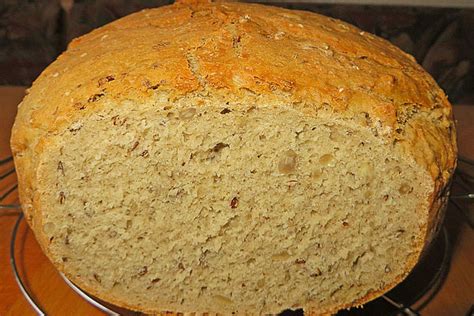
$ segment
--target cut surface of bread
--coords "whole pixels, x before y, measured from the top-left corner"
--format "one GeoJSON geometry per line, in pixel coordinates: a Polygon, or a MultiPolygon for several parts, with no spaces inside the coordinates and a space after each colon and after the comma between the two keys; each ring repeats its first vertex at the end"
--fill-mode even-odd
{"type": "Polygon", "coordinates": [[[42,194],[40,202],[48,212],[42,217],[42,226],[53,259],[75,279],[120,301],[130,300],[138,307],[155,305],[167,310],[183,312],[248,312],[277,313],[286,308],[339,306],[384,288],[404,276],[417,255],[419,233],[427,219],[419,211],[426,209],[431,185],[430,176],[412,162],[396,154],[367,128],[363,129],[350,122],[310,118],[283,106],[277,108],[245,106],[232,110],[225,106],[177,107],[162,105],[143,105],[129,104],[116,109],[109,108],[74,124],[52,139],[38,171],[48,191],[42,194]]]}
{"type": "Polygon", "coordinates": [[[11,139],[18,173],[22,206],[40,244],[54,265],[80,287],[104,300],[136,310],[153,313],[168,311],[178,312],[267,314],[300,307],[312,314],[329,313],[363,303],[386,292],[406,277],[436,232],[442,219],[455,164],[456,146],[451,107],[441,90],[411,59],[387,43],[342,22],[308,13],[244,4],[180,4],[138,13],[113,23],[75,41],[66,52],[41,75],[21,105],[11,139]]]}

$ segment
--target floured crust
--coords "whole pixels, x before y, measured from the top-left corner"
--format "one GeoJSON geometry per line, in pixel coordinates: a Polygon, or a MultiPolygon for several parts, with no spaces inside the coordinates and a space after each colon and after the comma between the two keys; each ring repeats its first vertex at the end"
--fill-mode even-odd
{"type": "MultiPolygon", "coordinates": [[[[388,142],[396,142],[396,148],[427,170],[433,179],[434,185],[426,227],[420,232],[419,249],[424,248],[435,234],[447,202],[448,186],[456,161],[456,142],[451,107],[445,95],[430,76],[411,57],[386,41],[364,32],[344,22],[312,13],[252,4],[226,3],[199,3],[190,2],[142,11],[116,21],[74,40],[63,54],[40,75],[21,104],[13,130],[11,142],[18,174],[20,198],[27,220],[37,236],[44,251],[48,253],[46,237],[41,232],[42,211],[39,201],[38,183],[43,180],[36,177],[38,157],[48,149],[47,138],[62,130],[78,119],[83,118],[100,109],[105,102],[119,104],[129,101],[138,103],[165,97],[171,102],[184,98],[201,98],[211,102],[239,100],[252,102],[290,105],[308,115],[327,115],[355,120],[372,128],[374,133],[388,142]]],[[[372,293],[353,305],[362,304],[396,285],[395,282],[379,293],[372,293]]],[[[95,293],[94,289],[85,289],[100,297],[107,298],[107,293],[95,293]]],[[[349,306],[335,306],[333,310],[317,312],[333,312],[349,306]]],[[[417,261],[407,263],[407,274],[417,261]]],[[[120,302],[114,302],[118,305],[138,309],[120,302]]]]}

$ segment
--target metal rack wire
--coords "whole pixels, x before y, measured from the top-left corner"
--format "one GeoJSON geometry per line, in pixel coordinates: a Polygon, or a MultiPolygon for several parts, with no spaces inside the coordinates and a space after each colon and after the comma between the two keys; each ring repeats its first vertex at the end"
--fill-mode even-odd
{"type": "MultiPolygon", "coordinates": [[[[413,299],[409,304],[398,301],[387,294],[380,298],[396,309],[396,315],[400,315],[413,316],[420,315],[419,311],[434,297],[442,285],[449,269],[451,252],[448,233],[444,225],[441,230],[441,237],[443,248],[443,254],[440,265],[433,277],[427,284],[413,299]]],[[[15,254],[15,248],[18,231],[19,226],[23,219],[23,215],[20,205],[15,203],[6,204],[2,203],[15,192],[17,188],[17,183],[13,183],[0,194],[0,211],[17,213],[18,217],[12,231],[10,245],[10,261],[12,270],[17,284],[24,297],[38,315],[46,315],[40,304],[33,296],[20,275],[17,266],[15,254]]],[[[459,157],[459,165],[454,178],[454,183],[461,189],[461,193],[457,193],[450,196],[450,203],[462,213],[472,229],[474,226],[469,211],[462,205],[462,201],[474,201],[474,195],[473,191],[474,183],[474,161],[463,157],[459,157]]],[[[109,315],[115,316],[120,314],[86,293],[61,274],[66,284],[83,299],[98,309],[109,315]]],[[[14,175],[15,171],[12,157],[8,157],[0,160],[0,181],[14,175]]]]}

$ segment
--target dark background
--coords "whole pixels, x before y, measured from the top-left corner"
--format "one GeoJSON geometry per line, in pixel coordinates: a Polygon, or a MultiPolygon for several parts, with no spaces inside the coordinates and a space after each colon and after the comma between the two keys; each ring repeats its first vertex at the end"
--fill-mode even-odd
{"type": "MultiPolygon", "coordinates": [[[[455,103],[474,103],[474,10],[446,8],[372,6],[352,5],[333,5],[286,3],[273,2],[269,4],[314,11],[352,23],[364,30],[378,35],[387,39],[415,57],[424,68],[429,71],[449,96],[450,100],[455,103]]],[[[91,30],[128,14],[142,9],[164,5],[173,2],[169,0],[62,0],[0,0],[0,85],[30,85],[43,69],[57,57],[67,46],[70,40],[91,30]]]]}

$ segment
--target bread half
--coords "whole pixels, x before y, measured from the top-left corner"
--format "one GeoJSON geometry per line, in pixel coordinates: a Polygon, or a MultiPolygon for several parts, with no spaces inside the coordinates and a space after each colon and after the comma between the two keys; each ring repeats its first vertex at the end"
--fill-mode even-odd
{"type": "Polygon", "coordinates": [[[363,304],[395,286],[409,273],[437,230],[445,208],[456,155],[455,131],[449,101],[430,76],[409,56],[387,42],[343,22],[315,14],[258,5],[231,3],[177,4],[130,15],[74,40],[66,51],[40,75],[21,104],[13,131],[12,143],[23,210],[44,251],[55,266],[80,287],[102,299],[135,310],[153,313],[165,311],[258,314],[277,313],[289,308],[303,308],[307,313],[320,314],[363,304]]]}

